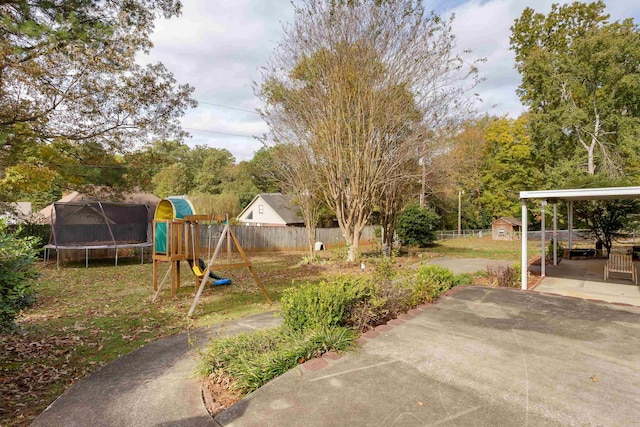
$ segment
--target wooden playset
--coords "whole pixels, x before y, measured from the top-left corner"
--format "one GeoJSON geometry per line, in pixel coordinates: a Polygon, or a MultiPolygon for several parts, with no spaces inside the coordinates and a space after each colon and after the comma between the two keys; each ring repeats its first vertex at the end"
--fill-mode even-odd
{"type": "Polygon", "coordinates": [[[155,293],[153,301],[157,298],[168,276],[171,275],[171,294],[175,295],[180,287],[181,277],[180,265],[181,261],[187,262],[195,278],[194,286],[197,291],[188,315],[191,316],[206,284],[210,283],[215,286],[231,284],[231,280],[217,275],[216,271],[225,269],[248,268],[254,280],[268,302],[272,303],[270,298],[255,272],[249,259],[239,243],[228,222],[228,216],[214,215],[196,215],[193,206],[188,199],[181,197],[171,197],[162,200],[158,206],[153,223],[153,282],[155,293]],[[227,263],[215,264],[222,246],[226,241],[227,263]],[[162,281],[158,284],[159,272],[159,264],[164,262],[171,263],[162,281]],[[201,244],[201,228],[205,225],[208,230],[208,244],[205,249],[201,244]],[[243,262],[232,262],[232,249],[234,245],[243,262]],[[214,237],[213,232],[214,227],[218,229],[223,225],[222,231],[214,237]],[[218,240],[215,249],[211,254],[212,241],[218,240]],[[201,257],[206,251],[208,262],[204,261],[201,257]]]}

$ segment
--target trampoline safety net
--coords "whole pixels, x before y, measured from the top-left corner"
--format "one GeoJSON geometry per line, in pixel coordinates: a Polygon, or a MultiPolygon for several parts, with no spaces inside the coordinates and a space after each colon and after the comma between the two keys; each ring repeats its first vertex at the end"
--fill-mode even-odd
{"type": "Polygon", "coordinates": [[[55,214],[53,218],[51,238],[49,243],[58,246],[90,246],[143,243],[147,241],[148,215],[148,209],[147,205],[104,202],[87,202],[71,203],[54,203],[55,214]]]}

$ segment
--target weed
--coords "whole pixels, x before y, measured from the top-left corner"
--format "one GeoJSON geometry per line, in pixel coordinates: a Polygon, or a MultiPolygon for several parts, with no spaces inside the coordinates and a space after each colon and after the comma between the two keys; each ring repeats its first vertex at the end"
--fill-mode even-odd
{"type": "Polygon", "coordinates": [[[490,283],[495,286],[506,287],[518,287],[520,282],[520,269],[518,264],[513,266],[495,266],[497,267],[489,266],[487,268],[487,277],[490,283]]]}

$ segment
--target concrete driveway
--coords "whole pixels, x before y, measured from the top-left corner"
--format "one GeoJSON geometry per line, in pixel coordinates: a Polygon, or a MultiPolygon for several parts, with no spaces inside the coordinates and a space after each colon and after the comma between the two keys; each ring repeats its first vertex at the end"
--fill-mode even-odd
{"type": "Polygon", "coordinates": [[[588,425],[638,425],[640,418],[640,310],[515,290],[477,287],[461,288],[435,305],[428,305],[392,325],[386,325],[371,333],[360,353],[347,355],[337,360],[315,359],[274,380],[216,418],[217,425],[250,426],[412,426],[435,425],[465,426],[588,425]]]}

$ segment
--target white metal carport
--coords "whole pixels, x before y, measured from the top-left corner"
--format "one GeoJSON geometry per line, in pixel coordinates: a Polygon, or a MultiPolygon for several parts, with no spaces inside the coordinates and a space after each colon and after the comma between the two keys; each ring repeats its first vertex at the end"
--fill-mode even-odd
{"type": "Polygon", "coordinates": [[[568,247],[572,250],[573,210],[573,202],[581,200],[629,199],[640,198],[640,187],[616,187],[581,189],[548,190],[532,191],[520,191],[520,198],[522,202],[522,221],[521,286],[523,290],[527,290],[527,273],[528,268],[527,245],[528,211],[527,204],[528,200],[542,200],[541,219],[541,275],[545,278],[545,236],[546,232],[545,221],[545,210],[548,203],[553,204],[553,239],[554,245],[553,264],[557,265],[557,201],[562,200],[568,202],[568,247]]]}

